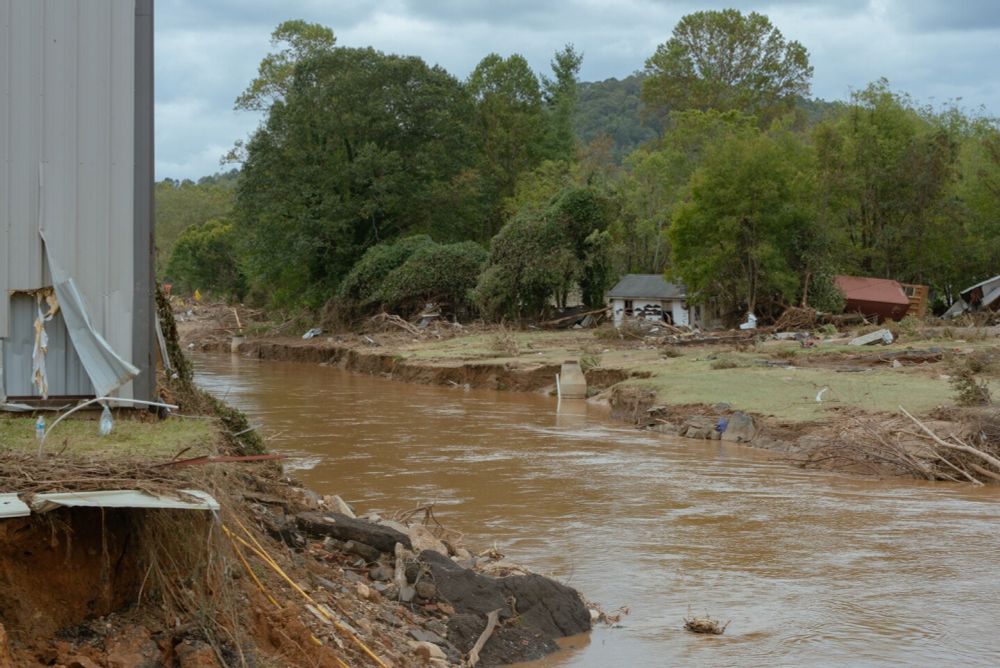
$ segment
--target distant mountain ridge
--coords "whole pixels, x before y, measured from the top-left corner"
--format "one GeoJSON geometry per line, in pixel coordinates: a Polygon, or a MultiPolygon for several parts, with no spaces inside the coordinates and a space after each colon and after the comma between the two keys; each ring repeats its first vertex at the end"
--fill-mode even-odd
{"type": "MultiPolygon", "coordinates": [[[[646,116],[641,98],[641,90],[645,74],[641,72],[636,72],[622,79],[611,78],[601,81],[580,83],[579,97],[573,120],[573,127],[577,137],[586,146],[603,135],[609,136],[613,142],[612,154],[616,162],[620,162],[631,152],[643,144],[660,136],[662,128],[659,118],[646,116]]],[[[803,112],[807,126],[815,124],[842,107],[843,102],[800,98],[796,106],[803,112]]]]}

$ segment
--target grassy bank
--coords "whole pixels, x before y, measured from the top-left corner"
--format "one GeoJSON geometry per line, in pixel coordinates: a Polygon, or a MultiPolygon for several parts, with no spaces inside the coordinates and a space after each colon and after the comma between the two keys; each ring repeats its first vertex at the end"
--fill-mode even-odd
{"type": "Polygon", "coordinates": [[[900,404],[919,414],[953,402],[953,390],[948,382],[955,364],[972,351],[996,349],[996,339],[965,340],[911,337],[889,346],[859,348],[838,342],[819,343],[815,348],[803,348],[795,341],[770,341],[739,350],[724,346],[677,347],[607,338],[607,333],[579,330],[568,332],[519,332],[512,335],[517,349],[500,350],[495,334],[483,333],[444,340],[398,341],[389,344],[398,358],[407,362],[448,365],[469,362],[505,365],[556,364],[568,359],[582,359],[598,368],[620,370],[629,376],[622,384],[655,391],[659,402],[673,404],[726,403],[739,410],[792,422],[812,421],[826,417],[832,408],[847,407],[868,412],[895,412],[900,404]],[[892,364],[892,354],[915,348],[941,351],[940,360],[892,364]],[[815,399],[824,387],[820,402],[815,399]]]}

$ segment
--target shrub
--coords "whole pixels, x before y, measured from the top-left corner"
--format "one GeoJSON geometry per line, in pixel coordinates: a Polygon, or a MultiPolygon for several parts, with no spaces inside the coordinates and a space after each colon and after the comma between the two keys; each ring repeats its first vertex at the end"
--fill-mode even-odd
{"type": "Polygon", "coordinates": [[[902,334],[909,338],[914,338],[919,334],[922,324],[920,320],[914,316],[908,315],[898,323],[898,333],[902,334]]]}
{"type": "Polygon", "coordinates": [[[514,332],[501,323],[491,338],[491,347],[494,352],[506,354],[513,357],[519,356],[519,346],[514,332]]]}
{"type": "Polygon", "coordinates": [[[428,235],[416,235],[391,242],[384,242],[370,247],[353,266],[341,283],[338,292],[340,300],[356,308],[366,308],[378,303],[381,297],[380,293],[383,283],[391,272],[402,266],[416,251],[435,244],[428,235]]]}
{"type": "Polygon", "coordinates": [[[836,326],[831,323],[826,323],[817,328],[818,333],[824,336],[836,336],[838,333],[836,326]]]}
{"type": "Polygon", "coordinates": [[[452,244],[437,244],[432,242],[415,250],[405,262],[387,275],[378,296],[379,303],[388,311],[407,314],[417,311],[429,302],[448,305],[456,312],[463,311],[472,306],[472,293],[487,257],[486,251],[477,243],[468,241],[452,244]]]}
{"type": "Polygon", "coordinates": [[[582,372],[585,373],[593,369],[600,368],[601,364],[601,356],[597,354],[589,354],[581,357],[579,363],[582,372]]]}
{"type": "Polygon", "coordinates": [[[977,379],[976,374],[970,366],[967,364],[962,366],[951,378],[950,383],[955,393],[955,400],[957,404],[964,406],[981,406],[991,404],[991,394],[987,383],[977,379]]]}

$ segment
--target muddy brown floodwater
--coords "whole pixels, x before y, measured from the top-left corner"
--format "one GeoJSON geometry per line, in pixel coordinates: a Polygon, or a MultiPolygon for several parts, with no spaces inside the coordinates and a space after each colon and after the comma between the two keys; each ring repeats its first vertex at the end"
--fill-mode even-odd
{"type": "Polygon", "coordinates": [[[609,609],[624,605],[632,609],[619,628],[598,630],[544,663],[548,666],[663,666],[1000,665],[1000,489],[862,479],[798,470],[749,448],[649,435],[608,421],[600,408],[574,401],[557,414],[555,400],[536,395],[413,385],[313,365],[202,355],[195,358],[199,383],[247,412],[273,434],[271,447],[297,456],[295,476],[322,493],[338,493],[363,508],[390,511],[434,501],[438,518],[466,534],[469,544],[489,546],[494,540],[510,559],[567,582],[609,609]],[[682,618],[690,612],[733,620],[724,637],[693,636],[682,630],[682,618]]]}

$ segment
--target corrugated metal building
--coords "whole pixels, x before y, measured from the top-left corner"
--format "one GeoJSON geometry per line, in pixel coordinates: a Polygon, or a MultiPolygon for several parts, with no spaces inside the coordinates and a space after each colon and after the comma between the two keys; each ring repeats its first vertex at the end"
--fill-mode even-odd
{"type": "Polygon", "coordinates": [[[49,344],[44,358],[50,396],[85,396],[108,390],[123,398],[151,399],[155,389],[155,355],[152,208],[153,164],[153,0],[0,0],[0,349],[0,400],[26,399],[43,393],[34,379],[33,357],[37,358],[36,321],[42,320],[49,344]],[[53,320],[39,319],[57,300],[59,307],[53,320]]]}

